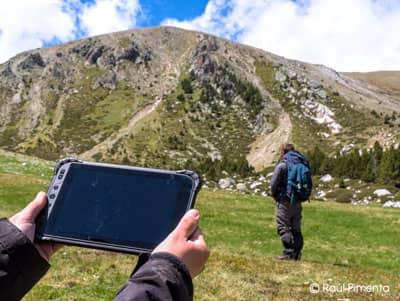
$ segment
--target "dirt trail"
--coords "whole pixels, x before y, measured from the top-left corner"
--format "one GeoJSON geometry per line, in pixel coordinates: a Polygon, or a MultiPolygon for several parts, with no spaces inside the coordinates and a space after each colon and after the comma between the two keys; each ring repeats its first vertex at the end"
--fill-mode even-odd
{"type": "Polygon", "coordinates": [[[87,159],[91,158],[92,156],[100,151],[109,149],[121,138],[129,134],[129,133],[134,127],[138,122],[155,110],[160,103],[161,102],[161,98],[154,103],[148,105],[143,108],[135,113],[134,114],[126,127],[122,128],[117,132],[113,134],[109,137],[89,150],[79,155],[80,158],[87,159]]]}
{"type": "Polygon", "coordinates": [[[272,132],[270,134],[258,136],[254,142],[250,145],[251,149],[249,154],[246,157],[250,165],[254,167],[256,171],[262,170],[264,168],[273,164],[273,161],[277,159],[279,154],[279,149],[282,144],[288,141],[291,132],[292,126],[289,115],[285,112],[283,112],[280,117],[279,122],[279,126],[272,132]]]}

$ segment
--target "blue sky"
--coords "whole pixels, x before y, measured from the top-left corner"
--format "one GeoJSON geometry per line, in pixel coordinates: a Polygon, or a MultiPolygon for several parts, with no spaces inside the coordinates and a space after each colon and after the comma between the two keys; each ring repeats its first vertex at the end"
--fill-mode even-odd
{"type": "Polygon", "coordinates": [[[23,51],[67,42],[82,38],[123,30],[151,26],[170,25],[186,29],[202,31],[249,45],[254,46],[285,57],[328,66],[340,71],[400,70],[400,0],[394,0],[199,0],[195,1],[135,0],[3,0],[0,12],[0,63],[23,51]]]}
{"type": "Polygon", "coordinates": [[[204,0],[189,1],[175,0],[176,1],[159,0],[151,1],[147,0],[145,1],[141,1],[141,6],[144,12],[145,18],[141,21],[140,26],[156,26],[162,23],[163,20],[169,18],[173,18],[181,21],[194,18],[202,14],[208,2],[204,0]]]}

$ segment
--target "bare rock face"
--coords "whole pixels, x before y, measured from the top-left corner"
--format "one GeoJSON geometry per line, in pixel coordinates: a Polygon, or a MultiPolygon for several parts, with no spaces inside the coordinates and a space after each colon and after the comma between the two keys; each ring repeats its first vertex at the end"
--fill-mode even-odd
{"type": "Polygon", "coordinates": [[[103,75],[93,84],[92,89],[94,90],[100,87],[102,87],[110,90],[114,90],[116,89],[117,81],[117,77],[116,73],[112,71],[108,71],[103,75]]]}
{"type": "Polygon", "coordinates": [[[72,53],[75,53],[81,56],[90,64],[96,64],[98,59],[99,59],[106,50],[107,49],[105,45],[100,44],[96,42],[92,42],[89,38],[89,40],[80,42],[80,43],[71,49],[72,53]]]}
{"type": "Polygon", "coordinates": [[[18,85],[17,77],[15,73],[13,72],[12,67],[12,60],[11,60],[7,62],[2,66],[3,68],[0,67],[0,83],[1,83],[3,87],[7,87],[10,89],[16,89],[18,85]]]}
{"type": "Polygon", "coordinates": [[[62,64],[58,62],[55,62],[52,71],[52,76],[58,80],[61,81],[63,81],[65,78],[66,77],[65,70],[62,64]]]}
{"type": "Polygon", "coordinates": [[[192,70],[195,74],[197,76],[204,81],[208,81],[214,74],[216,70],[217,65],[214,59],[212,58],[211,53],[218,50],[218,46],[216,40],[212,38],[205,38],[203,37],[198,46],[192,53],[191,57],[192,65],[192,70]]]}
{"type": "Polygon", "coordinates": [[[130,42],[129,45],[124,47],[119,45],[107,45],[102,41],[89,39],[81,42],[75,46],[71,49],[72,53],[77,54],[85,59],[90,65],[96,64],[101,67],[106,68],[110,68],[114,67],[118,63],[124,61],[129,61],[133,63],[143,63],[147,62],[151,60],[151,51],[147,49],[141,49],[138,44],[133,41],[130,42]]]}
{"type": "Polygon", "coordinates": [[[18,67],[23,70],[31,70],[37,67],[44,68],[46,65],[40,53],[31,53],[21,62],[19,63],[18,67]]]}
{"type": "Polygon", "coordinates": [[[151,60],[151,51],[147,49],[140,49],[140,48],[135,42],[131,42],[129,46],[125,48],[121,48],[116,50],[115,53],[116,61],[120,61],[125,60],[135,63],[145,63],[151,60]]]}
{"type": "Polygon", "coordinates": [[[104,68],[111,67],[109,66],[114,67],[116,64],[117,60],[114,54],[115,53],[105,53],[105,54],[98,58],[97,63],[100,66],[104,68]]]}
{"type": "Polygon", "coordinates": [[[140,56],[140,52],[139,48],[135,43],[131,43],[128,47],[120,49],[117,50],[115,56],[116,54],[116,59],[117,61],[126,60],[130,61],[134,63],[135,63],[136,59],[140,56]]]}

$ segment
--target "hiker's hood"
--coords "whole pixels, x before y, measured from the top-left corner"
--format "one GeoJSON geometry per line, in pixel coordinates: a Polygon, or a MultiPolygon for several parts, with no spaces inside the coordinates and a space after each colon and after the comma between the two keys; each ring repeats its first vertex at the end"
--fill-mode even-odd
{"type": "Polygon", "coordinates": [[[301,153],[297,151],[290,151],[283,156],[283,161],[289,162],[293,164],[300,163],[302,163],[307,166],[309,165],[309,163],[306,157],[301,153]]]}

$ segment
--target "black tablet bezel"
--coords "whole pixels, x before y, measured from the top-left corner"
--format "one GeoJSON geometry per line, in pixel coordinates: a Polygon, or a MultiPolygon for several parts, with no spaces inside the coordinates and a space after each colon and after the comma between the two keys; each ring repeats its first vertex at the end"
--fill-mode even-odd
{"type": "MultiPolygon", "coordinates": [[[[116,243],[108,243],[104,241],[92,240],[85,238],[79,238],[68,235],[52,235],[45,232],[46,224],[53,215],[58,213],[53,210],[57,201],[59,201],[65,188],[65,179],[68,179],[68,171],[72,164],[78,164],[88,166],[95,168],[114,170],[117,172],[123,172],[123,171],[140,173],[153,174],[178,175],[190,178],[192,183],[192,187],[185,211],[194,207],[195,199],[200,187],[200,178],[196,172],[186,170],[178,171],[174,171],[136,167],[120,165],[101,163],[87,162],[76,159],[66,158],[58,163],[54,170],[54,175],[48,189],[48,202],[46,208],[41,212],[36,221],[37,225],[35,239],[39,241],[50,241],[65,244],[92,248],[127,253],[136,254],[153,251],[152,249],[144,246],[140,242],[133,246],[132,244],[116,243]]],[[[182,217],[177,216],[178,220],[182,217]]]]}

